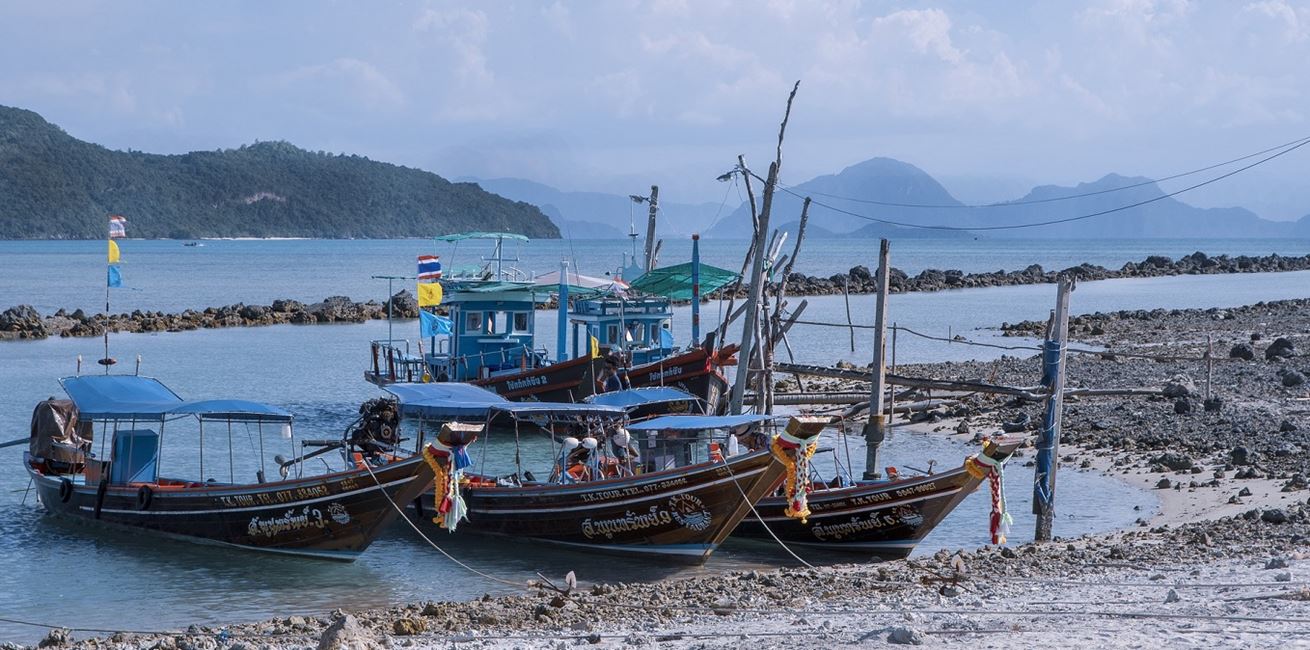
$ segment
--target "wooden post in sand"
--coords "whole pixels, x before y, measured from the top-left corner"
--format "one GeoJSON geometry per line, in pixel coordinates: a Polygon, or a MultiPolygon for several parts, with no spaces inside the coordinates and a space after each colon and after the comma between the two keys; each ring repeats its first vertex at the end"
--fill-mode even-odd
{"type": "Polygon", "coordinates": [[[1035,541],[1050,541],[1052,536],[1061,421],[1065,374],[1065,351],[1068,329],[1069,311],[1069,298],[1073,288],[1072,280],[1064,274],[1058,278],[1057,301],[1051,334],[1045,342],[1043,350],[1043,384],[1049,392],[1042,428],[1038,438],[1034,489],[1033,512],[1036,516],[1035,541]]]}
{"type": "Polygon", "coordinates": [[[880,245],[879,265],[876,278],[877,292],[874,334],[874,356],[871,370],[872,376],[870,400],[869,420],[864,427],[863,433],[866,440],[866,465],[863,477],[866,481],[881,478],[880,446],[886,435],[886,416],[884,412],[884,394],[886,387],[886,316],[889,287],[889,240],[882,239],[880,245]]]}

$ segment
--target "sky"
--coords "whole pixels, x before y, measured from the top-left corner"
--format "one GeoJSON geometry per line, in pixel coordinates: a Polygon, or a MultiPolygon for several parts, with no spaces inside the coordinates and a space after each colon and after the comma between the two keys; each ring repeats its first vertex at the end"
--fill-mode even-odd
{"type": "MultiPolygon", "coordinates": [[[[1035,184],[1077,184],[1111,172],[1160,178],[1310,135],[1310,0],[1096,0],[1088,2],[909,2],[786,0],[704,0],[261,2],[61,2],[0,0],[0,104],[35,110],[76,137],[114,148],[166,153],[235,147],[258,140],[287,140],[306,149],[353,153],[458,177],[522,177],[567,189],[637,194],[657,182],[666,201],[737,201],[715,177],[731,168],[740,153],[762,173],[771,159],[787,92],[801,80],[785,144],[782,180],[794,184],[879,155],[905,160],[933,174],[964,201],[1015,199],[1035,184]]],[[[1243,205],[1272,220],[1310,215],[1310,146],[1239,176],[1179,198],[1202,206],[1243,205]]]]}

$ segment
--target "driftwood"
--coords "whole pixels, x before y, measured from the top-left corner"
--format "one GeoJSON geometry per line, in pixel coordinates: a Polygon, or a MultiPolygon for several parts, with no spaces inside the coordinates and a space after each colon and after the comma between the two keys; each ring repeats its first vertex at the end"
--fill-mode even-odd
{"type": "MultiPolygon", "coordinates": [[[[978,393],[1006,395],[1032,401],[1044,400],[1047,393],[1043,386],[1013,387],[977,382],[915,378],[889,373],[885,377],[888,384],[918,389],[947,391],[962,393],[978,393]]],[[[872,381],[872,373],[868,371],[796,364],[780,364],[776,370],[795,375],[808,375],[866,382],[872,381]]],[[[1064,390],[1064,396],[1071,397],[1152,396],[1163,394],[1160,388],[1072,388],[1064,390]]]]}

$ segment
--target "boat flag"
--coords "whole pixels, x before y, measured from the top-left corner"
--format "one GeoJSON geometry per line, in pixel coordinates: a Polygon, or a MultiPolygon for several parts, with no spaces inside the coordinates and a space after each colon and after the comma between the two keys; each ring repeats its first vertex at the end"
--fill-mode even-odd
{"type": "Polygon", "coordinates": [[[126,237],[125,228],[126,219],[119,215],[111,215],[109,218],[109,239],[120,238],[126,237]]]}
{"type": "Polygon", "coordinates": [[[590,342],[590,355],[593,359],[601,357],[600,350],[600,346],[598,338],[593,335],[589,336],[590,342]]]}
{"type": "Polygon", "coordinates": [[[436,282],[426,283],[420,282],[417,286],[417,291],[418,303],[420,307],[436,306],[441,303],[443,296],[443,292],[441,284],[436,282]]]}
{"type": "Polygon", "coordinates": [[[116,242],[111,239],[108,242],[108,264],[117,264],[120,260],[120,250],[116,242]]]}
{"type": "Polygon", "coordinates": [[[453,320],[424,310],[419,310],[420,324],[420,333],[422,337],[427,338],[442,335],[450,335],[453,331],[453,320]]]}
{"type": "Polygon", "coordinates": [[[421,255],[417,257],[418,267],[418,281],[421,283],[433,282],[441,279],[442,271],[442,267],[438,256],[432,255],[421,255]]]}
{"type": "Polygon", "coordinates": [[[113,288],[122,287],[122,281],[120,272],[117,266],[112,265],[108,266],[107,286],[113,288]]]}
{"type": "Polygon", "coordinates": [[[674,338],[671,332],[668,329],[660,328],[660,347],[666,349],[672,349],[674,346],[674,338]]]}

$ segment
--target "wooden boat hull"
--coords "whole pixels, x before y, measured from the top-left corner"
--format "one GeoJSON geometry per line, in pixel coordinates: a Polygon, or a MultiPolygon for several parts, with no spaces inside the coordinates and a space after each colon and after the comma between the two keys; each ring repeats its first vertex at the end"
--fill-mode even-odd
{"type": "Polygon", "coordinates": [[[728,386],[727,380],[710,361],[709,355],[702,347],[694,349],[651,363],[629,369],[629,378],[633,388],[660,386],[672,386],[688,392],[704,401],[708,414],[715,415],[721,413],[728,386]]]}
{"type": "Polygon", "coordinates": [[[543,367],[471,382],[476,385],[489,389],[509,399],[517,401],[578,402],[598,392],[598,381],[604,362],[601,358],[580,357],[543,367]]]}
{"type": "Polygon", "coordinates": [[[341,560],[354,560],[398,514],[382,490],[402,507],[431,486],[433,471],[419,455],[374,469],[377,481],[364,469],[255,485],[170,488],[151,486],[148,498],[140,485],[122,486],[64,483],[66,479],[42,473],[26,464],[41,502],[50,513],[64,518],[202,543],[278,553],[341,560]]]}
{"type": "MultiPolygon", "coordinates": [[[[984,480],[971,476],[962,466],[942,473],[893,481],[862,483],[846,488],[816,489],[809,494],[808,501],[811,514],[806,523],[785,516],[786,502],[780,495],[763,498],[755,508],[768,527],[783,543],[830,551],[861,554],[887,560],[904,558],[984,480]]],[[[773,541],[772,537],[758,519],[751,517],[743,521],[735,533],[734,537],[773,541]]],[[[992,456],[1001,460],[1007,458],[1020,443],[1002,443],[992,456]]]]}
{"type": "MultiPolygon", "coordinates": [[[[458,525],[457,532],[498,535],[630,555],[662,556],[695,563],[703,562],[750,512],[750,505],[779,486],[785,468],[767,452],[755,452],[730,458],[727,463],[703,463],[684,468],[628,477],[572,484],[513,487],[468,487],[462,491],[469,517],[458,525]]],[[[432,513],[432,492],[424,495],[424,512],[432,513]]]]}

